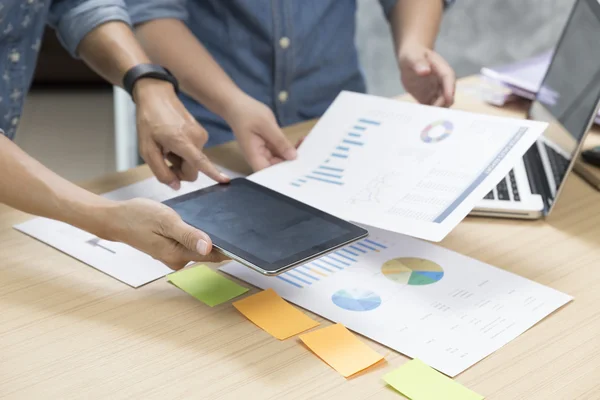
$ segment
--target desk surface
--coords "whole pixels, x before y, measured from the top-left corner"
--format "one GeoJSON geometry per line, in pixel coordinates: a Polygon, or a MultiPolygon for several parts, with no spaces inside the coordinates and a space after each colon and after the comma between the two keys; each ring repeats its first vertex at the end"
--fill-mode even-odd
{"type": "MultiPolygon", "coordinates": [[[[71,398],[152,399],[185,398],[236,399],[244,398],[329,399],[397,399],[401,397],[383,384],[381,375],[405,362],[405,357],[393,351],[387,358],[389,364],[347,381],[316,357],[295,338],[279,342],[250,323],[228,303],[214,308],[207,307],[162,279],[136,290],[10,228],[13,224],[28,219],[26,215],[0,205],[0,398],[71,398]]],[[[599,399],[600,392],[600,194],[589,187],[577,176],[571,176],[554,214],[548,221],[519,221],[467,218],[441,244],[446,247],[573,295],[574,301],[495,353],[457,377],[458,381],[489,399],[599,399]]],[[[139,168],[90,182],[86,187],[101,193],[150,176],[147,167],[139,168]]],[[[461,92],[459,86],[456,108],[508,116],[523,116],[526,104],[518,104],[502,109],[488,106],[461,92]]],[[[210,151],[215,161],[231,169],[248,172],[234,143],[210,151]]],[[[313,126],[307,123],[286,129],[295,141],[313,126]]],[[[382,355],[389,351],[383,346],[364,339],[382,355]]]]}

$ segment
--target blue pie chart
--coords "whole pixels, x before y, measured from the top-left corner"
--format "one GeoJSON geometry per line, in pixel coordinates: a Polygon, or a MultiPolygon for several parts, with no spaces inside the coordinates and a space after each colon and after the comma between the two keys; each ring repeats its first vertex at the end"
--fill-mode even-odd
{"type": "Polygon", "coordinates": [[[333,303],[344,310],[361,312],[359,311],[370,311],[379,307],[382,302],[381,297],[373,291],[356,288],[351,289],[343,289],[339,290],[332,295],[332,299],[333,303]]]}

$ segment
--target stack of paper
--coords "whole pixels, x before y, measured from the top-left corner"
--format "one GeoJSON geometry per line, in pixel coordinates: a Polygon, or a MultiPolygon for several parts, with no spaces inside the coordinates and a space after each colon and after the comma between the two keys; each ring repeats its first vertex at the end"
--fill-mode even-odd
{"type": "MultiPolygon", "coordinates": [[[[553,55],[553,51],[548,51],[539,55],[519,62],[491,68],[485,67],[481,69],[482,76],[494,82],[500,83],[510,90],[511,93],[517,96],[529,99],[534,99],[541,85],[553,55]]],[[[595,122],[600,125],[600,111],[595,122]]],[[[506,95],[505,101],[510,98],[506,95]]],[[[502,105],[495,102],[493,104],[502,105]]]]}

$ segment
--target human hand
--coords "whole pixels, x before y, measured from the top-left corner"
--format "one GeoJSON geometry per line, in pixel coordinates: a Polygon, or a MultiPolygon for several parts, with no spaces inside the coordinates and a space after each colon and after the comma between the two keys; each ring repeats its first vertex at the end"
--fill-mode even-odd
{"type": "Polygon", "coordinates": [[[456,80],[454,71],[444,59],[439,54],[424,46],[418,45],[407,44],[402,47],[399,56],[399,66],[401,74],[401,79],[404,87],[419,103],[442,107],[449,107],[454,103],[455,82],[456,80]]]}
{"type": "Polygon", "coordinates": [[[136,83],[134,91],[137,113],[136,117],[140,154],[160,182],[168,185],[175,190],[179,190],[181,181],[196,181],[199,171],[216,181],[222,183],[228,182],[229,178],[218,170],[207,157],[202,150],[208,139],[208,135],[206,131],[189,113],[177,97],[170,83],[152,79],[142,79],[136,83]],[[171,167],[167,164],[165,159],[171,161],[171,167]]]}
{"type": "Polygon", "coordinates": [[[186,266],[190,261],[219,262],[228,259],[221,254],[213,251],[212,242],[207,234],[185,223],[174,210],[160,203],[151,200],[138,198],[121,202],[112,202],[103,209],[102,218],[105,222],[104,228],[106,232],[102,236],[108,240],[126,243],[162,262],[172,269],[177,270],[186,266]]]}
{"type": "Polygon", "coordinates": [[[247,160],[253,170],[257,171],[286,160],[292,160],[296,158],[296,150],[280,129],[272,112],[266,105],[242,93],[238,99],[234,100],[226,114],[225,118],[234,133],[247,160]]]}

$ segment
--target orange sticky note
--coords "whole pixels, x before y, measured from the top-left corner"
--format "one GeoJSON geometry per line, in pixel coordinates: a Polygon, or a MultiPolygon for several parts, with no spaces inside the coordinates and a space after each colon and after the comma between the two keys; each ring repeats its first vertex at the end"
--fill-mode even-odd
{"type": "Polygon", "coordinates": [[[312,328],[320,324],[306,315],[281,298],[274,290],[268,289],[233,303],[234,307],[255,324],[273,336],[281,340],[285,339],[312,328]]]}
{"type": "Polygon", "coordinates": [[[381,361],[384,357],[373,350],[359,339],[341,324],[336,324],[331,326],[301,335],[300,338],[315,354],[345,377],[349,377],[381,361]]]}

